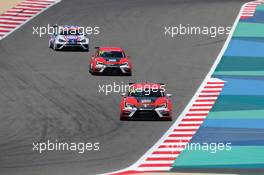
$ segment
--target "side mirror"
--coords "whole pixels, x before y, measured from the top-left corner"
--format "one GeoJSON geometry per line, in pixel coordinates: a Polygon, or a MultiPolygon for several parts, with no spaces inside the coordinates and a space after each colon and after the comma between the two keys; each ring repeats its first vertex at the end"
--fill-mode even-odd
{"type": "Polygon", "coordinates": [[[172,97],[172,94],[167,94],[166,93],[167,97],[172,97]]]}

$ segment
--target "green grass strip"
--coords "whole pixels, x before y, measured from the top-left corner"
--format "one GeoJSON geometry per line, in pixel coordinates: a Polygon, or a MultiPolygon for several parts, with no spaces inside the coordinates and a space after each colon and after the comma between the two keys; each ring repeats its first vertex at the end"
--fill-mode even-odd
{"type": "Polygon", "coordinates": [[[233,37],[264,37],[264,24],[256,23],[245,23],[241,22],[239,23],[238,23],[237,27],[233,35],[233,37]]]}
{"type": "Polygon", "coordinates": [[[216,168],[221,167],[231,167],[232,165],[237,168],[246,167],[250,168],[250,167],[254,168],[257,164],[263,165],[264,161],[264,146],[232,146],[231,144],[231,150],[229,151],[219,151],[215,153],[214,154],[209,151],[201,151],[195,150],[197,151],[184,150],[177,159],[174,163],[173,166],[174,168],[181,167],[200,167],[207,168],[212,167],[216,168]]]}
{"type": "Polygon", "coordinates": [[[212,119],[264,119],[264,110],[244,110],[242,111],[226,111],[210,112],[207,118],[212,119]]]}
{"type": "Polygon", "coordinates": [[[215,71],[213,75],[218,75],[231,76],[229,75],[234,76],[264,76],[264,71],[215,71]]]}

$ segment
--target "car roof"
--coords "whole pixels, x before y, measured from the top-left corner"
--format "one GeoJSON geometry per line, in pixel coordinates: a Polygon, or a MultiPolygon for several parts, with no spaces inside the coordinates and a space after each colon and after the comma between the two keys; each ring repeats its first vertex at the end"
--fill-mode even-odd
{"type": "Polygon", "coordinates": [[[99,50],[102,51],[122,51],[124,50],[120,47],[99,47],[99,50]]]}
{"type": "Polygon", "coordinates": [[[130,87],[137,89],[138,88],[156,88],[161,89],[161,87],[165,84],[157,83],[150,83],[144,82],[146,83],[136,83],[130,84],[130,87]]]}

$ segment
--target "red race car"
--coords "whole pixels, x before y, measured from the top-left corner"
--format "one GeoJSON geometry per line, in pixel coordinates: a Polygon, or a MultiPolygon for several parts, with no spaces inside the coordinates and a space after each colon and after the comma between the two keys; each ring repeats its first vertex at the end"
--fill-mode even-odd
{"type": "Polygon", "coordinates": [[[157,83],[134,83],[130,84],[128,94],[124,93],[120,104],[120,120],[159,120],[172,121],[172,102],[170,98],[171,94],[165,94],[165,85],[157,83]]]}
{"type": "Polygon", "coordinates": [[[118,47],[95,47],[96,51],[95,53],[90,60],[89,65],[89,72],[92,74],[96,74],[115,75],[126,75],[131,76],[132,74],[132,66],[131,62],[129,58],[125,53],[122,48],[118,47]]]}

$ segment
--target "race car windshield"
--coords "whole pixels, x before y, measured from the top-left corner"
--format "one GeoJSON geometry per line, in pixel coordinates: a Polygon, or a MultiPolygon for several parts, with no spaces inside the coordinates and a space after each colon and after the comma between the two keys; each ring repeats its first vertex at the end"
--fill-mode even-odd
{"type": "Polygon", "coordinates": [[[146,89],[144,90],[133,90],[128,93],[128,96],[135,97],[162,97],[164,96],[164,92],[160,91],[162,90],[154,89],[146,89]]]}
{"type": "Polygon", "coordinates": [[[78,30],[62,30],[60,34],[63,35],[82,35],[82,33],[78,30]]]}
{"type": "Polygon", "coordinates": [[[100,51],[99,54],[100,57],[109,58],[109,57],[114,58],[124,58],[125,57],[123,53],[124,52],[116,51],[100,51]]]}

